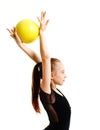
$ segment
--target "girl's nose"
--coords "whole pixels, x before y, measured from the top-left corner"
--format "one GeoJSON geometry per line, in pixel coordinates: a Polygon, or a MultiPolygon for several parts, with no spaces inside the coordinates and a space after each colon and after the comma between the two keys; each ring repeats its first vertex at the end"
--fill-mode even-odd
{"type": "Polygon", "coordinates": [[[65,73],[65,78],[67,78],[67,75],[65,73]]]}

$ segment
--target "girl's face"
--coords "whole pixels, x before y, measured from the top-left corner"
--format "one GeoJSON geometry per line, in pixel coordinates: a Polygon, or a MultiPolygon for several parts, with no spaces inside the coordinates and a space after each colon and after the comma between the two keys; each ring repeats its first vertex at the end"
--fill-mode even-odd
{"type": "Polygon", "coordinates": [[[54,83],[58,85],[63,85],[63,84],[65,80],[66,77],[67,79],[66,73],[65,75],[65,70],[63,64],[61,62],[57,62],[56,64],[56,68],[51,74],[51,78],[54,83]]]}

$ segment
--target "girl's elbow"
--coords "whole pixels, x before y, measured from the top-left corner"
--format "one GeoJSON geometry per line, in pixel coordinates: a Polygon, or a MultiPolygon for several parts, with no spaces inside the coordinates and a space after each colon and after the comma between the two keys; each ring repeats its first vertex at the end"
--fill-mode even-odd
{"type": "Polygon", "coordinates": [[[50,60],[51,59],[50,55],[47,54],[47,55],[42,56],[42,60],[50,60]]]}

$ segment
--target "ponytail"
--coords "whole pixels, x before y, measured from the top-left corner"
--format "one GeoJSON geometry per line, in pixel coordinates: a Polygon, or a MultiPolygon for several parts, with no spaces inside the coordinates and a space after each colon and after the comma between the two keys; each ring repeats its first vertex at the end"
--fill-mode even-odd
{"type": "MultiPolygon", "coordinates": [[[[40,109],[39,105],[38,96],[40,88],[40,81],[42,78],[42,63],[40,62],[41,63],[37,63],[34,68],[33,70],[32,77],[32,102],[33,108],[34,108],[36,112],[40,113],[40,109]]],[[[55,58],[51,58],[51,71],[57,70],[56,69],[56,63],[59,62],[60,62],[60,60],[55,58]]]]}
{"type": "Polygon", "coordinates": [[[32,102],[33,108],[34,108],[36,112],[40,113],[40,109],[39,104],[38,97],[40,86],[40,81],[42,77],[42,63],[37,63],[39,64],[36,64],[33,70],[32,77],[32,102]]]}

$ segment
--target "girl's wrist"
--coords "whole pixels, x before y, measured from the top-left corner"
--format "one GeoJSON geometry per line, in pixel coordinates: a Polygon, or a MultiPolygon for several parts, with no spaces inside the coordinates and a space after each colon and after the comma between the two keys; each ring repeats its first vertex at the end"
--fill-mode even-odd
{"type": "Polygon", "coordinates": [[[40,35],[42,35],[44,34],[44,31],[40,29],[40,33],[39,31],[40,35]]]}

